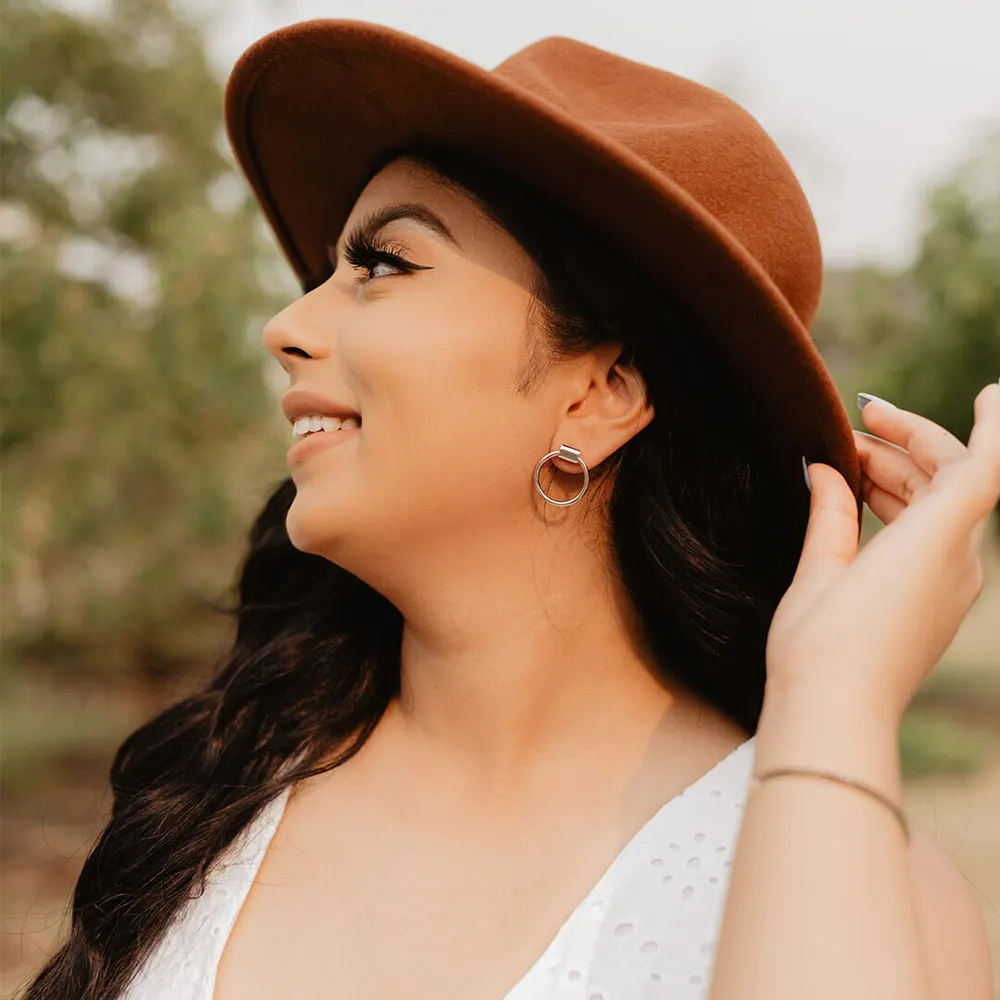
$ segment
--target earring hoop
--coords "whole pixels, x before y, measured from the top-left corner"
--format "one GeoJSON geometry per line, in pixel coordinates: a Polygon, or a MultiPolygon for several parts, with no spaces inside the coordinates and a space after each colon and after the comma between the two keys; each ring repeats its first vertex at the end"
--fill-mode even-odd
{"type": "Polygon", "coordinates": [[[575,503],[584,495],[589,483],[589,471],[581,456],[581,451],[566,445],[561,445],[559,449],[546,454],[537,464],[534,471],[534,485],[536,490],[548,503],[559,506],[566,506],[575,503]],[[584,480],[582,488],[577,495],[568,500],[556,500],[548,496],[542,488],[539,482],[539,473],[545,462],[556,456],[578,463],[583,469],[584,480]]]}

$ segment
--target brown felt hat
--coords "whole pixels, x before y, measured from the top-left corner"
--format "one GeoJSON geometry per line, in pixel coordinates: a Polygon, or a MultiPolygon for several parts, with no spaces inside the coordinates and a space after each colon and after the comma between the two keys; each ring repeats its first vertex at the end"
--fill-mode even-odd
{"type": "MultiPolygon", "coordinates": [[[[488,71],[411,35],[376,24],[353,20],[323,19],[293,24],[259,39],[238,59],[226,87],[226,123],[237,159],[304,288],[309,289],[328,274],[327,246],[335,240],[379,156],[399,146],[437,144],[464,151],[523,178],[621,245],[642,245],[645,265],[700,320],[699,333],[711,337],[755,401],[753,417],[787,484],[788,513],[801,529],[809,509],[800,460],[826,462],[840,471],[854,491],[860,520],[862,505],[860,468],[850,422],[836,387],[808,332],[818,305],[822,279],[821,249],[813,215],[790,165],[757,121],[730,98],[696,82],[566,37],[541,38],[488,71]]],[[[790,544],[796,559],[803,533],[793,531],[790,544]]]]}

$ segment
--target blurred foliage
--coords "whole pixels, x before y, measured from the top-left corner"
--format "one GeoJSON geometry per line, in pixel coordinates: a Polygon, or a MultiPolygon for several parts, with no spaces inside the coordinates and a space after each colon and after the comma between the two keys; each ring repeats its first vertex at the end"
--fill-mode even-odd
{"type": "Polygon", "coordinates": [[[1000,738],[994,728],[971,726],[964,720],[922,710],[912,710],[904,717],[899,734],[899,742],[902,777],[907,782],[935,774],[964,776],[975,773],[995,759],[1000,751],[1000,738]]]}
{"type": "MultiPolygon", "coordinates": [[[[283,468],[285,424],[265,383],[274,366],[259,343],[263,321],[297,291],[231,158],[222,128],[222,85],[208,63],[201,24],[166,0],[110,0],[106,16],[86,17],[47,3],[4,0],[0,108],[0,291],[3,373],[0,454],[4,463],[0,574],[4,597],[2,681],[20,720],[13,728],[30,759],[53,740],[34,738],[23,718],[50,719],[36,733],[67,730],[75,692],[111,674],[136,697],[136,679],[171,679],[210,662],[228,624],[203,600],[225,595],[251,518],[283,468]],[[41,668],[68,696],[54,696],[43,677],[24,688],[20,680],[41,668]]],[[[972,423],[971,398],[1000,371],[1000,129],[949,180],[928,193],[923,231],[913,265],[900,271],[871,267],[829,271],[814,336],[852,414],[859,387],[926,414],[966,440],[972,423]]],[[[96,739],[104,723],[79,722],[96,739]]]]}
{"type": "Polygon", "coordinates": [[[0,287],[3,379],[0,451],[4,465],[0,568],[4,594],[4,670],[30,659],[82,672],[135,664],[157,671],[203,650],[207,636],[225,622],[199,608],[229,587],[249,519],[284,469],[282,436],[288,431],[267,388],[261,325],[291,294],[280,283],[285,269],[231,160],[221,124],[222,86],[207,61],[201,26],[175,12],[169,0],[117,0],[104,18],[86,18],[43,3],[4,3],[1,57],[4,71],[0,110],[0,287]]]}
{"type": "MultiPolygon", "coordinates": [[[[231,158],[222,128],[222,85],[208,63],[201,24],[166,0],[108,0],[106,16],[83,17],[41,0],[0,0],[0,323],[0,459],[3,463],[0,555],[5,883],[5,910],[28,915],[42,898],[64,913],[87,838],[96,835],[94,802],[107,802],[107,763],[123,738],[152,713],[185,693],[193,672],[207,672],[229,637],[229,622],[209,607],[210,599],[227,598],[250,520],[285,469],[287,426],[266,383],[278,371],[259,341],[264,320],[298,292],[231,158]],[[49,842],[61,830],[79,838],[68,867],[49,842]]],[[[917,259],[903,272],[867,267],[829,272],[813,334],[853,416],[855,391],[867,390],[925,414],[967,441],[974,395],[1000,372],[1000,130],[953,177],[930,193],[917,259]]],[[[999,754],[1000,689],[981,677],[934,672],[903,721],[900,738],[904,775],[968,774],[999,754]]],[[[2,976],[19,975],[7,943],[23,935],[5,935],[2,976]]]]}
{"type": "MultiPolygon", "coordinates": [[[[925,199],[923,230],[912,266],[899,271],[873,266],[828,272],[819,316],[812,331],[817,344],[841,385],[851,387],[843,395],[850,412],[855,414],[854,395],[858,390],[874,393],[902,407],[925,415],[967,443],[974,421],[973,400],[988,382],[1000,376],[1000,123],[984,135],[968,160],[959,166],[952,177],[931,189],[925,199]]],[[[1000,530],[1000,518],[991,520],[1000,530]]]]}

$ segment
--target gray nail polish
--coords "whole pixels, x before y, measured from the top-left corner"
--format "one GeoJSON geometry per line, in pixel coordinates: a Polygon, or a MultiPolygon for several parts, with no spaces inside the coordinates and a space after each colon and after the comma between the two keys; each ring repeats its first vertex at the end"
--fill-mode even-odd
{"type": "Polygon", "coordinates": [[[856,402],[859,409],[863,410],[866,405],[873,400],[880,402],[892,408],[897,408],[894,404],[873,394],[865,393],[858,393],[857,395],[856,402]]]}
{"type": "Polygon", "coordinates": [[[802,455],[802,466],[805,484],[807,488],[811,494],[811,486],[810,477],[808,471],[806,459],[802,455]]]}

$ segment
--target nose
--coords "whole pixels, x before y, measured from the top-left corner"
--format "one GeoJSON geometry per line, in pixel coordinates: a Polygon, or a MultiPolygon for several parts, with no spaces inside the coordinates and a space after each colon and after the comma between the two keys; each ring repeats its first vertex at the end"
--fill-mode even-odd
{"type": "Polygon", "coordinates": [[[291,371],[292,358],[323,358],[329,356],[331,348],[331,324],[329,314],[322,322],[316,297],[317,289],[294,301],[276,314],[264,325],[263,341],[266,348],[287,371],[291,371]]]}

